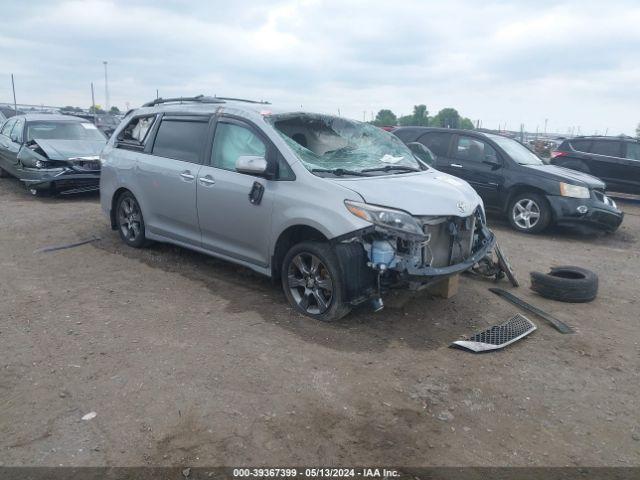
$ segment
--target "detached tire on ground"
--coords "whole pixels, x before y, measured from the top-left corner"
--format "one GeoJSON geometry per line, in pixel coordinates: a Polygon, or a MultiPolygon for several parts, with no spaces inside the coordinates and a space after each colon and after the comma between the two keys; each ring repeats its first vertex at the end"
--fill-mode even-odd
{"type": "Polygon", "coordinates": [[[559,266],[551,269],[549,273],[545,274],[538,272],[531,272],[531,289],[546,298],[564,302],[575,303],[590,302],[596,297],[598,289],[598,276],[593,272],[583,268],[572,266],[559,266]]]}

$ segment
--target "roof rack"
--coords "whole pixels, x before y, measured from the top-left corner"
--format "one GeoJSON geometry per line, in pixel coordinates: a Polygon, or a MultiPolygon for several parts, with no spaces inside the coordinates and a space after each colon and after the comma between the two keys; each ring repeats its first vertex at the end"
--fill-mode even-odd
{"type": "Polygon", "coordinates": [[[206,96],[202,95],[191,97],[159,98],[141,105],[144,107],[151,107],[159,104],[170,103],[199,102],[197,103],[225,103],[225,101],[232,101],[256,104],[262,104],[269,105],[271,102],[228,97],[206,96]]]}
{"type": "Polygon", "coordinates": [[[170,103],[198,102],[201,103],[224,103],[224,99],[201,95],[197,95],[199,96],[189,97],[161,98],[158,98],[152,101],[146,103],[141,106],[145,107],[151,107],[159,104],[170,103]]]}
{"type": "Polygon", "coordinates": [[[242,102],[256,104],[261,104],[270,105],[270,102],[261,100],[259,101],[247,99],[228,97],[220,97],[214,96],[213,98],[221,100],[242,102]]]}

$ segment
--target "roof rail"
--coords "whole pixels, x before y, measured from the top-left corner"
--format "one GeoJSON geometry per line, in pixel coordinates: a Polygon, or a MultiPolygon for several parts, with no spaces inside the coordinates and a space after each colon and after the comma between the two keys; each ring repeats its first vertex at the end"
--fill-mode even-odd
{"type": "Polygon", "coordinates": [[[270,105],[270,102],[261,100],[259,101],[247,99],[228,97],[220,97],[214,96],[213,98],[221,100],[242,102],[256,104],[261,104],[270,105]]]}
{"type": "Polygon", "coordinates": [[[196,102],[203,103],[224,103],[224,99],[220,99],[215,97],[206,96],[202,95],[197,95],[199,96],[189,97],[161,98],[158,98],[152,101],[146,103],[141,106],[146,107],[151,107],[159,104],[170,103],[196,102]]]}

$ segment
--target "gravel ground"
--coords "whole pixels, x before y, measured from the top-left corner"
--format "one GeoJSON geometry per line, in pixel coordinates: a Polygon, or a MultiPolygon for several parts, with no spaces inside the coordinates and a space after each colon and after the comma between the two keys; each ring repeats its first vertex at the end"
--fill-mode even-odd
{"type": "Polygon", "coordinates": [[[514,233],[502,221],[489,219],[524,284],[516,293],[577,328],[576,335],[561,335],[536,318],[538,331],[503,351],[480,355],[447,348],[458,337],[507,319],[518,310],[487,291],[491,282],[463,277],[458,295],[449,300],[427,298],[426,294],[392,296],[380,314],[362,308],[337,324],[320,324],[292,312],[279,288],[248,270],[173,246],[156,245],[142,251],[125,247],[102,216],[96,195],[68,198],[31,198],[15,180],[1,179],[0,190],[0,465],[79,466],[190,465],[352,465],[441,466],[549,465],[640,466],[640,346],[638,295],[640,204],[624,203],[625,222],[616,234],[585,236],[564,229],[533,237],[514,233]],[[590,304],[564,304],[542,299],[528,289],[528,272],[561,264],[576,264],[595,270],[600,276],[600,296],[590,304]],[[39,254],[38,248],[86,239],[96,234],[102,240],[75,248],[39,254]],[[97,415],[89,421],[81,418],[92,411],[97,415]]]}

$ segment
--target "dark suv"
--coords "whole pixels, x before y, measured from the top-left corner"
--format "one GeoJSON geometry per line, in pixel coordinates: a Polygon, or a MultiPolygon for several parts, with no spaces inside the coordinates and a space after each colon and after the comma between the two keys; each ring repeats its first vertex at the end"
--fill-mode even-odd
{"type": "Polygon", "coordinates": [[[640,141],[629,137],[582,136],[563,141],[556,151],[552,153],[551,164],[565,167],[594,175],[606,182],[607,190],[611,191],[636,194],[640,194],[640,141]]]}
{"type": "Polygon", "coordinates": [[[615,231],[622,222],[623,215],[613,200],[604,194],[605,184],[594,176],[552,165],[546,165],[532,152],[519,142],[506,137],[477,131],[420,127],[399,127],[392,132],[409,146],[416,155],[422,158],[420,150],[426,147],[436,157],[431,163],[426,156],[423,160],[434,165],[436,169],[466,180],[478,193],[483,200],[486,209],[506,215],[513,228],[521,232],[532,233],[540,232],[552,224],[583,226],[609,231],[615,231]]]}

